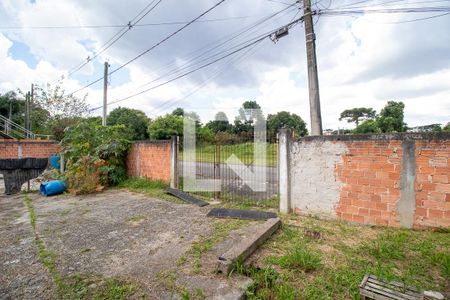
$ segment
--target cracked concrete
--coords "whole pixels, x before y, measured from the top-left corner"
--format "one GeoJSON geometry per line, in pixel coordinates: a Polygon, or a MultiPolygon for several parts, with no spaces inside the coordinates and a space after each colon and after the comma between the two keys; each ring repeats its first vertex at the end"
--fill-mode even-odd
{"type": "MultiPolygon", "coordinates": [[[[63,195],[45,198],[36,193],[30,194],[37,217],[36,230],[48,249],[57,254],[57,270],[64,277],[76,274],[92,274],[107,277],[114,277],[135,282],[150,299],[179,299],[177,286],[186,288],[191,292],[201,288],[206,299],[235,299],[241,295],[249,281],[246,277],[225,277],[208,272],[200,274],[186,272],[177,266],[177,262],[190,248],[192,243],[213,234],[212,219],[205,216],[209,209],[191,205],[177,204],[122,190],[108,190],[103,193],[84,196],[63,195]],[[169,270],[175,274],[175,287],[168,288],[159,275],[169,270]]],[[[23,194],[14,196],[0,196],[0,234],[0,299],[29,298],[49,299],[56,297],[56,291],[50,275],[39,261],[34,240],[34,233],[29,222],[27,210],[23,202],[23,194]]]]}

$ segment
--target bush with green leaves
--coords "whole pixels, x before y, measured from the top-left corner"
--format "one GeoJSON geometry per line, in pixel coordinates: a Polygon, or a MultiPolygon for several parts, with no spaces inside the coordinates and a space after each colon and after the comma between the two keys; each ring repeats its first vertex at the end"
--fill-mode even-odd
{"type": "Polygon", "coordinates": [[[61,142],[63,150],[64,156],[67,162],[67,171],[66,176],[71,190],[77,193],[89,193],[103,186],[111,185],[115,185],[126,179],[126,167],[125,162],[127,153],[130,143],[126,136],[128,132],[123,125],[107,126],[100,126],[90,122],[81,122],[68,128],[64,138],[61,142]]]}

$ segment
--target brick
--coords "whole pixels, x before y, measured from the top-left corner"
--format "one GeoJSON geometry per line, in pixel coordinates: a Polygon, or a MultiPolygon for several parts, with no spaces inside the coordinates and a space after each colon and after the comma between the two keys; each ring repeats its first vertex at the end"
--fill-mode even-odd
{"type": "Polygon", "coordinates": [[[364,217],[359,215],[353,215],[352,217],[352,221],[359,223],[364,223],[364,217]]]}
{"type": "Polygon", "coordinates": [[[429,218],[433,219],[438,218],[443,218],[444,215],[442,210],[430,209],[428,210],[429,218]]]}
{"type": "Polygon", "coordinates": [[[450,184],[446,184],[440,183],[435,185],[435,189],[437,192],[450,193],[450,184]]]}
{"type": "Polygon", "coordinates": [[[369,209],[365,208],[359,208],[358,214],[362,216],[368,216],[369,214],[369,209]]]}

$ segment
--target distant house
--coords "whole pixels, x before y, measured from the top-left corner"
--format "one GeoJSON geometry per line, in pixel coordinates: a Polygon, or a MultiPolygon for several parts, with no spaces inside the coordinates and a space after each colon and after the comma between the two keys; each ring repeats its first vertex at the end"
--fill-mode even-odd
{"type": "Polygon", "coordinates": [[[441,128],[441,124],[430,124],[428,125],[418,126],[409,128],[407,131],[408,132],[430,132],[435,131],[438,127],[439,129],[441,128]]]}

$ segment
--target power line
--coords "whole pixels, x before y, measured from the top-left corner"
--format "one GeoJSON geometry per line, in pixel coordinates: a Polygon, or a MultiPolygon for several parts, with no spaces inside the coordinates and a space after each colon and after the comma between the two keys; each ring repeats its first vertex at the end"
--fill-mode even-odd
{"type": "Polygon", "coordinates": [[[153,0],[140,12],[123,28],[118,32],[111,38],[102,46],[100,51],[95,54],[92,58],[88,57],[88,59],[83,63],[71,71],[69,71],[68,76],[70,76],[79,70],[91,61],[103,53],[108,49],[121,38],[130,30],[140,21],[158,6],[163,0],[153,0]],[[150,8],[148,7],[153,6],[150,8]]]}
{"type": "MultiPolygon", "coordinates": [[[[197,59],[204,57],[207,54],[220,47],[232,41],[246,33],[250,33],[252,31],[258,26],[262,24],[276,16],[284,12],[287,12],[289,8],[296,4],[293,4],[288,7],[276,12],[269,16],[257,21],[257,22],[245,28],[241,31],[235,32],[225,37],[230,37],[211,48],[206,48],[206,46],[203,46],[190,53],[196,53],[204,49],[200,54],[190,58],[180,67],[176,67],[152,80],[138,87],[141,88],[157,81],[167,76],[175,74],[200,62],[207,60],[224,52],[224,51],[218,53],[214,55],[201,60],[193,64],[189,64],[197,59]]],[[[156,70],[160,70],[166,67],[169,67],[176,64],[176,61],[173,62],[162,67],[156,70]]],[[[223,38],[221,38],[215,42],[220,42],[223,38]]],[[[240,44],[237,45],[233,47],[239,46],[240,44]]],[[[232,47],[227,50],[234,48],[232,47]]],[[[291,19],[294,20],[295,18],[291,19]]]]}
{"type": "MultiPolygon", "coordinates": [[[[288,27],[286,28],[291,28],[299,22],[303,21],[303,16],[286,25],[278,28],[277,30],[272,30],[269,34],[265,34],[259,37],[260,38],[255,38],[251,41],[245,45],[233,51],[213,60],[202,65],[192,70],[186,72],[171,79],[159,84],[139,92],[128,96],[121,99],[110,102],[107,104],[112,104],[121,102],[137,96],[146,93],[150,91],[168,84],[176,80],[180,79],[197,71],[204,68],[209,66],[230,56],[243,50],[253,45],[261,42],[265,39],[269,37],[272,33],[277,31],[278,29],[288,27]]],[[[92,111],[98,109],[98,108],[89,110],[92,111]]]]}
{"type": "MultiPolygon", "coordinates": [[[[90,29],[113,28],[127,28],[130,24],[111,24],[109,25],[66,25],[44,26],[0,26],[0,30],[26,30],[33,29],[31,30],[50,29],[90,29]]],[[[200,20],[196,21],[199,23],[218,22],[234,20],[253,18],[257,17],[262,15],[247,15],[245,16],[241,16],[221,18],[200,20]]],[[[190,21],[173,21],[169,22],[162,22],[150,23],[136,24],[132,27],[145,27],[158,26],[177,25],[181,25],[186,24],[190,21]]]]}
{"type": "MultiPolygon", "coordinates": [[[[222,0],[217,3],[202,13],[198,16],[187,23],[183,26],[178,29],[149,48],[112,71],[107,75],[111,75],[138,59],[144,55],[157,47],[177,34],[189,26],[208,13],[213,10],[225,1],[226,0],[222,0]]],[[[71,94],[71,95],[80,91],[100,81],[104,77],[100,77],[100,78],[69,94],[71,94]]]]}
{"type": "Polygon", "coordinates": [[[353,10],[329,9],[325,10],[318,10],[317,14],[326,15],[350,15],[355,14],[378,13],[418,13],[441,12],[450,12],[450,7],[417,7],[415,8],[402,8],[380,9],[353,10]]]}
{"type": "Polygon", "coordinates": [[[387,1],[378,3],[368,4],[370,5],[352,6],[351,9],[363,8],[372,7],[384,6],[382,7],[391,6],[407,5],[418,4],[428,4],[444,2],[449,2],[450,0],[438,0],[420,1],[403,3],[399,3],[399,2],[403,2],[408,0],[390,0],[392,1],[387,1]]]}
{"type": "Polygon", "coordinates": [[[166,109],[190,97],[197,92],[208,85],[212,80],[227,72],[230,65],[234,65],[243,60],[247,55],[247,57],[251,55],[250,52],[256,48],[260,44],[256,44],[251,47],[239,57],[238,57],[233,61],[232,59],[229,63],[225,62],[221,69],[218,70],[215,74],[211,76],[199,86],[181,98],[169,100],[154,109],[157,111],[153,111],[153,115],[156,115],[166,109]]]}
{"type": "Polygon", "coordinates": [[[414,22],[427,20],[442,17],[448,15],[450,15],[450,12],[448,12],[446,13],[440,14],[427,17],[411,19],[409,20],[396,21],[390,22],[375,22],[378,24],[396,24],[409,23],[414,22]]]}

